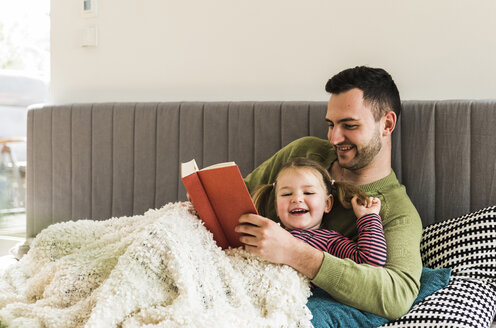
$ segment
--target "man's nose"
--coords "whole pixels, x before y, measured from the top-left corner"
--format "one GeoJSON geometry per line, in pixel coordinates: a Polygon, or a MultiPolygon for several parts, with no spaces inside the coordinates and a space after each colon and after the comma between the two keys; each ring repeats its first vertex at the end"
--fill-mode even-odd
{"type": "Polygon", "coordinates": [[[331,128],[331,126],[328,131],[328,139],[332,145],[336,145],[341,143],[345,140],[343,134],[342,135],[342,130],[338,127],[331,128]]]}

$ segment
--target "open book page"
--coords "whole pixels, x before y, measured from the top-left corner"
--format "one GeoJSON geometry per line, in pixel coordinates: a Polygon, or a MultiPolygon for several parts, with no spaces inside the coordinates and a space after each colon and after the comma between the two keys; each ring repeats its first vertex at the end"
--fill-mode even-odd
{"type": "MultiPolygon", "coordinates": [[[[184,177],[189,175],[200,170],[198,166],[196,162],[194,158],[192,160],[181,164],[181,177],[184,177]]],[[[201,170],[206,170],[219,168],[231,166],[236,166],[236,162],[222,162],[224,163],[219,163],[208,166],[202,169],[201,170]]]]}
{"type": "Polygon", "coordinates": [[[195,160],[193,159],[187,162],[181,163],[181,177],[183,178],[192,174],[195,172],[199,171],[199,169],[195,160]]]}
{"type": "Polygon", "coordinates": [[[219,163],[208,166],[202,169],[202,170],[206,170],[219,168],[231,166],[236,166],[236,163],[234,162],[222,162],[224,163],[219,163]]]}

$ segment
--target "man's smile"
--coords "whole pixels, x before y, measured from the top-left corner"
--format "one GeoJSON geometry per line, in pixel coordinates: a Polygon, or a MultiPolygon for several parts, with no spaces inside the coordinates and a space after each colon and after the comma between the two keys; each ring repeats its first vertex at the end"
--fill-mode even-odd
{"type": "Polygon", "coordinates": [[[353,145],[334,145],[335,149],[339,152],[346,152],[351,150],[356,147],[353,145]]]}

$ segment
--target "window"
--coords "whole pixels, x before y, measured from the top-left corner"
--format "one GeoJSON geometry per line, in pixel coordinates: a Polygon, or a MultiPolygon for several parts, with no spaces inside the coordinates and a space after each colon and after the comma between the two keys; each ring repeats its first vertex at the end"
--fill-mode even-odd
{"type": "Polygon", "coordinates": [[[32,104],[46,102],[48,98],[49,71],[50,61],[49,51],[50,47],[49,40],[50,35],[49,0],[0,0],[0,174],[0,256],[5,254],[5,249],[1,249],[3,235],[4,240],[25,235],[25,195],[26,127],[27,107],[32,104]]]}

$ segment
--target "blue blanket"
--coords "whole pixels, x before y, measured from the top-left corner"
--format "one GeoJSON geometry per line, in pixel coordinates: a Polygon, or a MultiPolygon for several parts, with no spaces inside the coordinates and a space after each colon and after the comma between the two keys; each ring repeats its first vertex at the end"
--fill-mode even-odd
{"type": "MultiPolygon", "coordinates": [[[[309,299],[307,305],[313,316],[312,323],[315,328],[334,327],[352,328],[359,327],[378,327],[390,321],[383,317],[348,306],[338,302],[323,290],[317,287],[313,290],[313,294],[309,299]]],[[[432,269],[424,267],[422,271],[421,282],[419,293],[412,307],[419,303],[426,297],[432,294],[438,290],[448,285],[449,280],[451,273],[451,269],[446,268],[436,269],[432,269]]]]}

